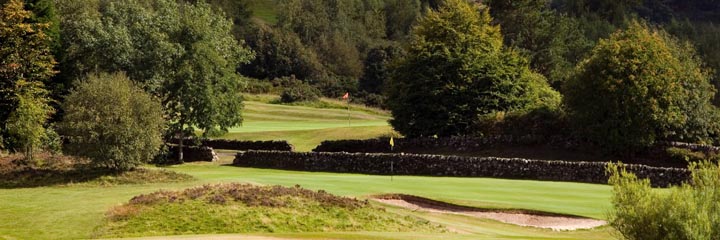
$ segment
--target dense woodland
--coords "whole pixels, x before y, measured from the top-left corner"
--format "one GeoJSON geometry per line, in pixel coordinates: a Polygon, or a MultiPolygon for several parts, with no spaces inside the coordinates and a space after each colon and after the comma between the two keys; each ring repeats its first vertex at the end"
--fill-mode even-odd
{"type": "Polygon", "coordinates": [[[715,90],[720,83],[720,2],[715,0],[682,1],[678,0],[557,0],[549,1],[519,0],[463,1],[451,0],[264,0],[183,0],[26,0],[18,10],[18,1],[0,0],[3,7],[0,41],[0,103],[1,141],[3,148],[16,150],[48,144],[50,136],[71,132],[73,124],[63,123],[65,97],[84,79],[102,76],[131,82],[161,104],[167,136],[193,136],[198,128],[208,134],[220,134],[241,122],[242,98],[239,92],[283,94],[283,101],[311,100],[319,96],[337,98],[349,92],[352,101],[389,109],[393,114],[392,126],[408,137],[507,134],[553,134],[553,130],[574,128],[573,134],[616,150],[646,146],[661,139],[717,144],[720,131],[716,107],[720,102],[715,90]],[[648,86],[629,89],[625,93],[641,95],[601,95],[604,80],[628,77],[648,86]],[[640,63],[657,69],[613,69],[640,63]],[[628,62],[607,62],[618,56],[630,57],[628,62]],[[645,42],[645,46],[623,46],[623,42],[645,42]],[[270,17],[258,17],[259,10],[272,12],[270,17]],[[592,109],[599,104],[618,111],[592,109]],[[525,129],[528,118],[537,123],[525,129]],[[608,128],[629,130],[607,132],[608,128]],[[104,74],[122,72],[122,76],[104,74]],[[628,116],[638,114],[639,120],[628,116]]]}

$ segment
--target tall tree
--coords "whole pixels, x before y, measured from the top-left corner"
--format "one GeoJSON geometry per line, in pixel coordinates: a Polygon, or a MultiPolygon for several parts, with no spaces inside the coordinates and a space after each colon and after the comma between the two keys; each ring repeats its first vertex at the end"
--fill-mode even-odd
{"type": "MultiPolygon", "coordinates": [[[[26,143],[35,144],[37,124],[41,119],[40,128],[49,114],[46,110],[47,100],[43,82],[51,78],[54,74],[53,67],[55,62],[48,45],[48,37],[44,32],[50,25],[46,23],[31,23],[31,12],[24,9],[24,3],[19,0],[9,0],[0,12],[0,124],[5,128],[9,118],[13,116],[13,124],[28,124],[26,131],[14,132],[17,138],[30,137],[29,141],[19,141],[23,148],[28,149],[26,143]],[[18,136],[28,133],[34,136],[18,136]]],[[[6,128],[3,135],[8,133],[6,128]]]]}
{"type": "Polygon", "coordinates": [[[471,127],[480,115],[497,111],[508,111],[524,109],[544,104],[558,105],[559,101],[559,94],[550,88],[544,77],[530,71],[525,60],[515,52],[504,48],[499,26],[491,24],[492,20],[486,7],[471,4],[464,0],[446,0],[438,11],[431,11],[421,19],[413,30],[413,39],[407,51],[407,56],[398,63],[391,78],[389,89],[388,104],[394,117],[390,122],[397,131],[409,137],[431,136],[433,135],[446,136],[471,134],[471,127]]]}
{"type": "Polygon", "coordinates": [[[204,130],[206,134],[215,133],[239,124],[242,120],[240,114],[242,103],[239,93],[241,79],[234,69],[252,59],[253,54],[232,36],[233,23],[224,16],[221,11],[215,11],[208,3],[200,2],[194,4],[169,0],[101,0],[94,7],[76,6],[67,10],[79,13],[63,18],[63,30],[68,50],[66,63],[77,75],[95,71],[124,72],[146,90],[160,98],[170,125],[170,131],[180,137],[194,135],[196,129],[204,130]]]}
{"type": "Polygon", "coordinates": [[[611,152],[635,151],[651,145],[659,139],[682,139],[699,140],[708,138],[708,131],[713,131],[713,112],[718,111],[709,104],[714,91],[709,82],[709,74],[702,66],[689,45],[679,44],[669,40],[663,32],[652,29],[643,23],[633,22],[628,29],[616,32],[609,39],[600,41],[590,56],[579,65],[576,71],[566,84],[565,102],[570,116],[578,132],[601,145],[611,152]]]}

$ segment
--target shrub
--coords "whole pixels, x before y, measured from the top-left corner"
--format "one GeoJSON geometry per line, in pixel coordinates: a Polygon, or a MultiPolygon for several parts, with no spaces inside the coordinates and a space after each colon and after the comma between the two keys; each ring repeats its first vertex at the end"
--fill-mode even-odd
{"type": "Polygon", "coordinates": [[[258,94],[265,94],[272,93],[273,89],[274,89],[273,86],[272,82],[263,80],[253,79],[248,79],[247,81],[247,85],[243,87],[242,91],[245,93],[258,94]]]}
{"type": "Polygon", "coordinates": [[[560,108],[538,108],[529,111],[497,112],[480,116],[475,127],[477,132],[484,135],[493,136],[524,136],[529,135],[550,136],[559,135],[569,137],[570,135],[566,130],[568,125],[566,117],[560,108]]]}
{"type": "Polygon", "coordinates": [[[95,166],[118,171],[129,170],[152,159],[157,154],[162,142],[161,138],[164,126],[161,105],[148,94],[136,86],[123,73],[90,75],[87,80],[81,81],[74,90],[67,96],[63,106],[65,113],[64,119],[59,125],[59,130],[66,138],[68,142],[64,149],[70,154],[90,158],[95,166]]]}
{"type": "Polygon", "coordinates": [[[499,26],[493,25],[487,8],[478,9],[475,5],[463,0],[447,0],[437,12],[431,11],[422,18],[413,30],[413,39],[404,58],[400,60],[393,69],[388,86],[388,107],[392,112],[393,118],[390,122],[397,131],[408,137],[447,136],[464,135],[469,133],[478,115],[501,111],[523,110],[545,105],[557,105],[560,101],[560,95],[550,88],[544,77],[530,70],[526,59],[516,52],[503,46],[503,41],[499,26]]]}
{"type": "Polygon", "coordinates": [[[295,79],[293,76],[288,79],[283,81],[288,82],[281,94],[281,102],[286,103],[298,102],[305,101],[314,101],[318,100],[320,94],[319,90],[308,84],[299,80],[295,79]]]}
{"type": "Polygon", "coordinates": [[[720,166],[705,162],[691,165],[692,177],[691,182],[671,188],[666,192],[651,189],[649,179],[639,179],[633,174],[626,171],[622,166],[614,165],[609,165],[608,170],[611,176],[609,182],[613,187],[613,194],[612,201],[614,208],[610,216],[610,225],[619,231],[622,236],[630,240],[639,239],[716,239],[720,234],[720,209],[717,204],[720,200],[720,166]]]}
{"type": "Polygon", "coordinates": [[[704,161],[717,161],[718,157],[716,153],[712,152],[707,152],[695,151],[688,149],[671,147],[666,149],[666,153],[672,160],[680,162],[697,163],[704,161]]]}
{"type": "Polygon", "coordinates": [[[578,133],[601,145],[608,151],[635,151],[652,145],[657,139],[675,138],[698,140],[705,138],[711,133],[695,130],[711,129],[714,108],[709,104],[713,90],[706,71],[700,67],[696,57],[686,51],[692,47],[675,43],[659,30],[653,30],[644,24],[633,21],[626,30],[616,32],[609,39],[600,41],[593,51],[590,57],[582,62],[565,85],[565,101],[570,119],[578,133]]]}

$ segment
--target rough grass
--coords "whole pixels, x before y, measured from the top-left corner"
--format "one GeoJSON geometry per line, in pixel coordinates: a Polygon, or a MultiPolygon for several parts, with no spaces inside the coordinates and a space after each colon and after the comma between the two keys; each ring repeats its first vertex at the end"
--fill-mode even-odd
{"type": "Polygon", "coordinates": [[[94,185],[105,186],[125,184],[167,183],[188,181],[193,179],[192,176],[163,169],[151,168],[138,168],[132,171],[122,172],[119,173],[106,170],[93,168],[88,160],[56,154],[41,153],[37,155],[35,162],[29,162],[23,159],[22,155],[16,154],[0,158],[0,188],[19,188],[36,187],[58,185],[94,185]]]}
{"type": "Polygon", "coordinates": [[[442,232],[443,228],[420,219],[386,212],[383,208],[374,207],[367,202],[349,198],[335,196],[323,191],[311,191],[298,187],[267,186],[263,187],[245,184],[229,183],[231,184],[206,185],[181,191],[162,191],[137,196],[131,199],[129,203],[113,208],[107,213],[108,222],[98,233],[103,236],[116,237],[163,235],[174,235],[186,233],[237,233],[288,232],[342,232],[363,231],[386,232],[442,232]]]}

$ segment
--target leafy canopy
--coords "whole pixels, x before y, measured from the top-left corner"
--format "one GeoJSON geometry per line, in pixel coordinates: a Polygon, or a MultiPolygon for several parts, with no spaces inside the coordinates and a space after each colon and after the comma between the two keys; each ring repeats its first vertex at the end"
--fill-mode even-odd
{"type": "Polygon", "coordinates": [[[33,150],[39,144],[45,133],[44,125],[53,110],[49,106],[48,94],[44,87],[44,82],[51,78],[55,73],[53,69],[55,61],[50,51],[48,37],[44,32],[50,25],[46,23],[31,23],[31,12],[24,10],[24,1],[16,0],[10,0],[4,4],[0,16],[0,124],[5,130],[0,135],[0,139],[12,138],[18,146],[23,149],[27,157],[31,159],[33,150]]]}
{"type": "Polygon", "coordinates": [[[123,71],[147,91],[158,97],[161,101],[172,133],[183,135],[194,135],[196,127],[208,133],[222,131],[241,123],[242,100],[239,91],[244,83],[235,70],[241,63],[246,63],[253,58],[253,53],[234,38],[232,30],[233,23],[218,11],[203,1],[199,1],[195,4],[170,0],[100,0],[96,2],[78,5],[68,0],[62,11],[73,14],[65,14],[62,19],[65,44],[68,51],[66,58],[68,69],[78,75],[99,70],[109,72],[123,71]]]}
{"type": "Polygon", "coordinates": [[[388,104],[394,118],[390,122],[395,129],[406,136],[413,137],[438,135],[445,136],[471,134],[471,127],[480,115],[500,111],[510,111],[534,108],[541,105],[549,105],[556,106],[559,102],[559,94],[551,89],[543,76],[529,70],[527,61],[515,52],[505,48],[499,26],[493,25],[487,8],[469,3],[463,0],[448,0],[436,11],[431,11],[419,21],[413,30],[413,39],[407,50],[407,56],[395,66],[389,85],[388,104]]]}
{"type": "Polygon", "coordinates": [[[659,139],[677,138],[696,139],[708,138],[710,132],[694,133],[688,127],[710,128],[714,107],[710,106],[710,98],[715,93],[709,82],[708,72],[703,69],[689,46],[677,44],[661,31],[651,29],[643,23],[633,22],[627,29],[614,33],[609,39],[600,41],[593,51],[591,56],[582,62],[565,86],[565,101],[570,117],[579,133],[604,146],[611,151],[627,151],[649,146],[659,139]],[[704,115],[695,110],[708,111],[704,115]]]}

